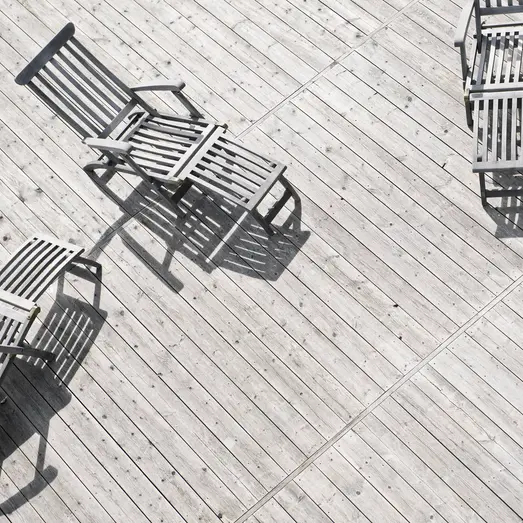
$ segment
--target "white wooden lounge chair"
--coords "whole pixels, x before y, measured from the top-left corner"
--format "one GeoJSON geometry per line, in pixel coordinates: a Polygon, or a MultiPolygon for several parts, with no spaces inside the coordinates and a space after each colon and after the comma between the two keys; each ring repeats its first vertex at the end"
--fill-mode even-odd
{"type": "Polygon", "coordinates": [[[0,269],[0,384],[8,366],[13,358],[18,355],[23,355],[36,357],[46,361],[51,361],[54,357],[46,352],[25,346],[23,342],[27,333],[38,313],[39,309],[35,302],[56,279],[71,267],[77,264],[85,265],[96,268],[97,272],[101,271],[101,266],[98,262],[82,257],[83,248],[56,239],[43,236],[35,235],[27,240],[10,258],[6,264],[0,269]]]}
{"type": "Polygon", "coordinates": [[[523,13],[523,0],[467,0],[461,14],[456,31],[454,45],[460,49],[465,108],[468,127],[473,127],[473,101],[479,97],[472,95],[477,93],[523,89],[523,71],[521,66],[523,58],[523,23],[489,23],[496,20],[496,15],[510,15],[523,13]],[[470,56],[467,55],[467,36],[473,13],[475,21],[475,31],[473,35],[474,40],[470,56]],[[489,17],[488,25],[484,17],[489,17]]]}
{"type": "Polygon", "coordinates": [[[523,159],[521,153],[521,106],[523,94],[523,18],[521,23],[496,23],[496,15],[516,15],[523,12],[523,0],[468,0],[463,9],[456,32],[455,45],[460,49],[464,96],[467,124],[472,127],[474,136],[473,171],[479,174],[482,205],[487,205],[487,198],[495,196],[516,196],[523,195],[523,190],[519,188],[505,189],[486,189],[485,173],[497,173],[514,174],[523,170],[523,159]],[[467,48],[471,42],[466,40],[473,13],[475,22],[471,56],[467,57],[467,48]]]}
{"type": "Polygon", "coordinates": [[[177,205],[193,183],[205,191],[219,194],[250,212],[269,234],[273,234],[271,222],[291,196],[298,202],[298,194],[283,176],[285,166],[247,149],[235,141],[225,137],[226,126],[205,120],[203,116],[182,92],[185,85],[182,81],[159,81],[130,88],[122,82],[74,37],[75,27],[69,22],[15,79],[18,84],[28,86],[58,115],[81,136],[86,144],[102,154],[97,160],[86,165],[83,170],[93,175],[95,169],[105,169],[99,180],[107,180],[115,170],[137,174],[154,184],[162,195],[177,205]],[[159,113],[138,95],[142,91],[171,91],[189,112],[189,116],[159,113]],[[278,180],[286,188],[282,197],[264,217],[256,208],[278,180]],[[175,188],[174,195],[165,188],[175,188]]]}

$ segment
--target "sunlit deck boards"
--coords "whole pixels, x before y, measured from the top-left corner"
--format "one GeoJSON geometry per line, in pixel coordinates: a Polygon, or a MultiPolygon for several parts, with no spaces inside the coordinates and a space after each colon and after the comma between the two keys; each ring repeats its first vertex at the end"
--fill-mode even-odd
{"type": "MultiPolygon", "coordinates": [[[[523,469],[521,308],[522,244],[518,201],[499,201],[504,210],[482,209],[470,163],[472,143],[462,108],[459,58],[451,39],[461,6],[450,0],[307,0],[174,0],[0,2],[0,263],[29,235],[39,231],[84,245],[105,268],[101,286],[77,272],[40,301],[43,322],[34,332],[35,346],[60,352],[56,364],[42,370],[20,361],[4,384],[8,400],[0,406],[0,517],[9,521],[298,522],[521,521],[523,469]],[[91,153],[26,90],[14,85],[13,76],[68,19],[76,23],[80,38],[129,83],[161,76],[185,78],[188,94],[211,117],[231,123],[232,134],[241,134],[246,144],[289,165],[288,176],[302,194],[302,213],[283,212],[276,224],[282,233],[269,240],[258,225],[229,203],[190,191],[186,196],[187,218],[176,221],[169,211],[154,204],[155,195],[129,176],[112,179],[111,188],[124,200],[120,207],[102,194],[80,169],[91,153]]],[[[174,99],[164,96],[155,103],[176,107],[174,99]]],[[[500,185],[512,182],[497,174],[500,185]]]]}

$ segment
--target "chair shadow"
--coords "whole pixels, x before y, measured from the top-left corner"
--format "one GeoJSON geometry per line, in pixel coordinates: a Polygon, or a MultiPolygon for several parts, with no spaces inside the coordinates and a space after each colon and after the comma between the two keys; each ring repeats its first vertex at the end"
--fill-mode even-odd
{"type": "MultiPolygon", "coordinates": [[[[310,236],[310,232],[301,230],[301,204],[291,213],[283,209],[275,221],[276,234],[270,237],[250,214],[223,198],[204,194],[195,187],[191,188],[181,202],[185,215],[159,195],[150,183],[142,182],[137,188],[144,196],[144,205],[132,216],[121,217],[99,240],[91,253],[95,256],[109,243],[114,234],[118,234],[131,249],[142,258],[149,270],[161,275],[167,285],[176,291],[181,290],[182,284],[169,270],[174,253],[180,253],[204,271],[211,272],[217,267],[257,278],[276,280],[282,273],[310,236]],[[162,243],[166,249],[164,259],[156,259],[134,238],[133,233],[136,223],[140,224],[162,243]],[[286,216],[283,222],[281,216],[286,216]]],[[[125,201],[120,201],[121,209],[127,208],[125,201]]],[[[118,198],[112,193],[111,198],[118,198]]]]}
{"type": "MultiPolygon", "coordinates": [[[[489,205],[484,209],[490,217],[495,223],[497,227],[495,233],[496,238],[510,238],[523,237],[523,196],[504,196],[502,197],[490,197],[488,200],[489,205]]],[[[491,183],[494,188],[498,188],[519,190],[523,190],[523,176],[519,174],[501,172],[493,174],[491,183]]]]}
{"type": "Polygon", "coordinates": [[[20,452],[25,455],[23,462],[27,464],[33,462],[29,467],[33,472],[33,478],[11,479],[18,490],[7,499],[0,499],[0,513],[8,516],[39,494],[57,478],[59,471],[51,465],[45,465],[49,428],[52,417],[70,403],[72,396],[68,386],[87,355],[106,319],[107,313],[99,308],[101,283],[91,271],[76,268],[71,271],[83,277],[92,278],[95,285],[93,305],[63,292],[63,276],[58,283],[58,292],[53,305],[30,342],[31,347],[56,354],[56,359],[49,365],[33,358],[18,358],[8,371],[0,390],[0,397],[7,396],[0,402],[0,479],[3,474],[10,475],[4,469],[4,463],[14,453],[20,452]],[[23,445],[36,435],[39,439],[37,452],[30,444],[29,451],[23,445]],[[20,487],[22,481],[27,483],[20,487]]]}

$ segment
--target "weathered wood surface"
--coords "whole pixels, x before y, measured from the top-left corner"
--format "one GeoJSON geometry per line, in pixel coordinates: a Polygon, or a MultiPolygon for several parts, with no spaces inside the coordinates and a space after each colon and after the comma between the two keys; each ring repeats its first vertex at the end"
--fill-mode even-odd
{"type": "MultiPolygon", "coordinates": [[[[471,169],[472,136],[466,125],[462,103],[459,56],[451,40],[462,3],[456,0],[182,0],[83,1],[69,0],[0,0],[0,263],[36,231],[83,245],[104,267],[102,282],[77,270],[38,301],[43,311],[27,339],[58,356],[50,368],[19,361],[3,384],[8,401],[0,405],[0,518],[7,521],[294,522],[513,522],[523,518],[522,290],[523,240],[517,200],[490,200],[503,208],[482,210],[476,176],[471,169]],[[68,19],[76,24],[79,37],[128,84],[182,77],[187,83],[186,92],[206,115],[224,122],[252,148],[289,166],[286,173],[302,196],[301,213],[284,210],[275,221],[280,233],[271,238],[231,203],[190,190],[183,201],[189,212],[183,220],[155,201],[158,196],[130,175],[115,176],[108,185],[122,200],[116,204],[87,179],[81,168],[93,154],[27,90],[14,85],[14,76],[68,19]]],[[[180,107],[168,92],[147,99],[164,110],[180,107]]],[[[507,187],[512,181],[500,173],[494,180],[507,187]]]]}

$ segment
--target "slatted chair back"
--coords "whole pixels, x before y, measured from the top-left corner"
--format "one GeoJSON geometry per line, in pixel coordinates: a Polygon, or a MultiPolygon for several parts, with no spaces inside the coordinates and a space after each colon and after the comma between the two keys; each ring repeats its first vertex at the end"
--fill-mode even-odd
{"type": "Polygon", "coordinates": [[[522,161],[522,150],[520,137],[523,130],[522,111],[523,91],[515,90],[508,92],[497,92],[475,93],[471,95],[474,106],[474,141],[475,145],[472,166],[474,172],[494,172],[521,169],[522,161]]]}
{"type": "Polygon", "coordinates": [[[493,15],[502,14],[511,14],[521,12],[523,12],[523,0],[476,0],[479,10],[481,16],[493,15]]]}
{"type": "Polygon", "coordinates": [[[90,137],[109,137],[136,105],[140,105],[149,112],[154,111],[143,99],[134,93],[105,66],[88,51],[74,36],[75,30],[74,24],[68,23],[21,72],[15,79],[17,84],[27,86],[83,138],[90,137]]]}
{"type": "Polygon", "coordinates": [[[74,259],[82,253],[84,249],[75,245],[52,238],[48,238],[44,236],[32,236],[12,255],[7,263],[0,270],[0,291],[7,291],[25,299],[37,300],[48,287],[68,266],[74,259]]]}
{"type": "MultiPolygon", "coordinates": [[[[13,294],[0,290],[0,346],[21,346],[24,340],[26,335],[38,313],[40,309],[32,301],[21,298],[13,294]]],[[[10,362],[15,355],[9,354],[4,354],[0,352],[0,384],[10,362]]]]}

